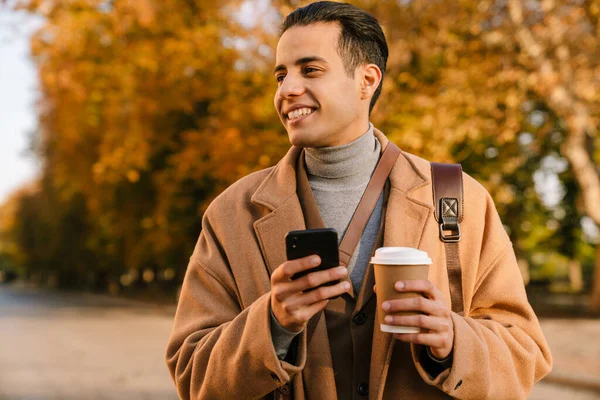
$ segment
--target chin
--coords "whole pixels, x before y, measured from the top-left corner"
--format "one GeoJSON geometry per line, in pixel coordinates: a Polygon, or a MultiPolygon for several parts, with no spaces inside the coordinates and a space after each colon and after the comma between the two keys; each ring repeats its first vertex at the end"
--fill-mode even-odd
{"type": "Polygon", "coordinates": [[[317,128],[303,129],[299,129],[295,129],[287,130],[289,140],[292,145],[305,148],[314,148],[329,147],[333,145],[329,143],[331,138],[325,131],[321,131],[317,128]]]}
{"type": "Polygon", "coordinates": [[[309,135],[303,134],[297,131],[288,132],[288,138],[290,142],[293,146],[304,147],[317,147],[314,142],[315,142],[315,138],[310,137],[309,135]]]}

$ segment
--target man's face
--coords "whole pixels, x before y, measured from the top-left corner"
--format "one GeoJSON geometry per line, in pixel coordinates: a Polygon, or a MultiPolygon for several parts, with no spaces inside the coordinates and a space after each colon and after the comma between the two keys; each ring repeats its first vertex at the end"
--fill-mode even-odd
{"type": "Polygon", "coordinates": [[[337,24],[316,23],[306,26],[295,26],[287,30],[281,37],[277,46],[275,76],[278,86],[274,99],[275,107],[293,145],[305,147],[326,147],[342,145],[355,139],[368,129],[368,99],[361,99],[360,79],[349,78],[346,73],[343,62],[336,49],[341,27],[337,24]]]}

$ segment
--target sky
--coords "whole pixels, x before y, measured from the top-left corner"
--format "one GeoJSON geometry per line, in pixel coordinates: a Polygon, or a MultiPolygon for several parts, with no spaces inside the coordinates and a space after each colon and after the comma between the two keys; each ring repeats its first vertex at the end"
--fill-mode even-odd
{"type": "Polygon", "coordinates": [[[39,164],[33,155],[27,152],[30,134],[36,128],[36,116],[35,105],[37,85],[37,75],[33,64],[29,56],[29,36],[39,22],[28,15],[9,10],[7,6],[0,5],[0,204],[6,200],[9,194],[19,187],[33,180],[39,171],[39,164]]]}

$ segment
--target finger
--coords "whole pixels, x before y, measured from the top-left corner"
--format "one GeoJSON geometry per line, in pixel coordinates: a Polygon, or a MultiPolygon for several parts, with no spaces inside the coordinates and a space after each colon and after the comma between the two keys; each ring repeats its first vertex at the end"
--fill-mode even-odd
{"type": "Polygon", "coordinates": [[[273,283],[271,288],[271,292],[273,296],[279,303],[283,303],[289,298],[302,292],[297,289],[297,284],[292,281],[282,281],[273,283]]]}
{"type": "Polygon", "coordinates": [[[303,293],[298,294],[291,297],[286,301],[286,310],[289,312],[293,312],[321,301],[342,295],[350,290],[350,284],[346,280],[335,285],[329,286],[325,286],[303,293]]]}
{"type": "Polygon", "coordinates": [[[329,286],[323,286],[316,289],[310,291],[305,294],[308,302],[313,302],[322,301],[320,300],[336,297],[348,292],[351,288],[350,283],[346,281],[342,281],[335,285],[329,286]]]}
{"type": "Polygon", "coordinates": [[[295,313],[295,315],[299,322],[304,324],[317,313],[325,308],[330,300],[323,300],[302,308],[295,313]]]}
{"type": "Polygon", "coordinates": [[[293,288],[299,291],[305,291],[310,289],[315,288],[325,283],[338,280],[346,276],[348,272],[347,268],[343,266],[338,266],[340,267],[330,268],[322,271],[318,271],[310,273],[297,280],[292,283],[293,288]]]}
{"type": "Polygon", "coordinates": [[[301,292],[310,290],[326,283],[342,279],[343,277],[347,275],[347,268],[342,266],[334,268],[330,268],[323,271],[319,271],[308,274],[303,277],[293,281],[285,281],[275,282],[272,286],[272,292],[276,299],[281,302],[285,300],[286,298],[301,292]]]}
{"type": "Polygon", "coordinates": [[[444,335],[436,333],[408,333],[406,334],[394,334],[393,336],[400,341],[417,344],[428,346],[432,348],[443,348],[448,347],[448,343],[449,339],[444,335]]]}
{"type": "Polygon", "coordinates": [[[309,319],[318,312],[324,309],[330,300],[324,300],[301,308],[292,310],[292,307],[287,304],[282,304],[283,311],[284,313],[281,320],[278,319],[280,324],[290,331],[299,332],[309,319]]]}
{"type": "Polygon", "coordinates": [[[439,333],[448,333],[451,329],[449,321],[440,317],[434,317],[421,314],[416,315],[386,315],[385,320],[386,324],[392,325],[403,326],[417,327],[421,328],[422,332],[439,333]]]}
{"type": "Polygon", "coordinates": [[[287,261],[282,264],[273,272],[272,277],[272,281],[289,281],[292,276],[299,272],[313,268],[314,268],[320,265],[321,261],[320,257],[316,255],[311,255],[303,258],[292,260],[287,261]]]}
{"type": "Polygon", "coordinates": [[[385,301],[382,305],[383,310],[387,313],[402,312],[421,312],[428,315],[439,316],[444,317],[448,315],[449,311],[444,303],[436,301],[420,296],[416,296],[412,297],[385,301]]]}
{"type": "Polygon", "coordinates": [[[396,282],[394,286],[397,291],[402,292],[417,292],[421,293],[426,297],[433,300],[444,300],[443,294],[441,292],[431,281],[427,280],[405,280],[396,282]]]}

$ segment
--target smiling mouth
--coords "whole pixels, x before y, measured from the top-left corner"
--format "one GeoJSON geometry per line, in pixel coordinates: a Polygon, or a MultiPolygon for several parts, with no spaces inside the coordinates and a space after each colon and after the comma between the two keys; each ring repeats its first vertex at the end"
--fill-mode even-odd
{"type": "Polygon", "coordinates": [[[292,111],[286,115],[285,116],[289,122],[295,122],[300,120],[312,114],[317,110],[316,109],[305,107],[292,111]]]}

